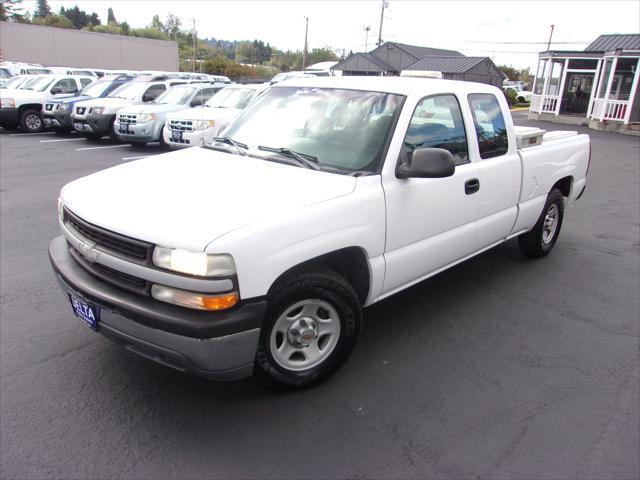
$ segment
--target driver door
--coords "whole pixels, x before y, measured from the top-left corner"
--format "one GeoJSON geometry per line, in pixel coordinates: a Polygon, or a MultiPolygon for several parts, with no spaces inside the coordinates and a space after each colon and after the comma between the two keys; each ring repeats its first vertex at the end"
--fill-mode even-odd
{"type": "Polygon", "coordinates": [[[405,136],[400,160],[404,161],[411,156],[413,150],[421,147],[442,148],[451,152],[456,162],[456,168],[453,176],[442,178],[418,178],[398,179],[395,175],[383,177],[387,211],[387,230],[385,254],[386,272],[383,288],[383,294],[420,280],[430,274],[474,252],[479,202],[479,196],[473,186],[477,176],[477,165],[470,161],[465,124],[458,98],[451,93],[423,98],[416,106],[405,136]]]}

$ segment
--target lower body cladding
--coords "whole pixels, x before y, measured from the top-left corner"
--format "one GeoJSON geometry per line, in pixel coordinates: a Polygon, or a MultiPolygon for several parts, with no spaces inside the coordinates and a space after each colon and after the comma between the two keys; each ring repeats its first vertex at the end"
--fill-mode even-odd
{"type": "Polygon", "coordinates": [[[19,112],[18,108],[0,108],[0,126],[15,126],[19,124],[19,112]]]}
{"type": "Polygon", "coordinates": [[[168,128],[164,128],[162,133],[165,143],[172,148],[185,148],[193,146],[202,146],[211,143],[215,137],[215,132],[211,128],[210,131],[204,130],[195,130],[191,131],[185,130],[172,130],[168,128]]]}
{"type": "Polygon", "coordinates": [[[90,274],[78,264],[71,254],[66,239],[61,236],[54,239],[49,245],[49,256],[59,284],[69,299],[90,306],[96,320],[94,329],[105,336],[124,345],[127,349],[144,357],[178,370],[217,380],[237,380],[251,375],[262,323],[266,307],[266,301],[247,302],[227,312],[203,312],[175,306],[127,292],[103,282],[90,274]]]}
{"type": "Polygon", "coordinates": [[[159,141],[161,136],[161,127],[159,130],[155,122],[151,122],[136,124],[128,124],[120,123],[116,118],[114,125],[114,130],[119,139],[126,142],[133,142],[146,143],[159,141]]]}

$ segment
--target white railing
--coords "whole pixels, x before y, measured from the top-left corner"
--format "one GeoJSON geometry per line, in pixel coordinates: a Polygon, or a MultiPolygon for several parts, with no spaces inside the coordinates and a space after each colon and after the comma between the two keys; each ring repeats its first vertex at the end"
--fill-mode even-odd
{"type": "Polygon", "coordinates": [[[591,118],[599,120],[606,120],[625,121],[628,108],[629,108],[629,101],[595,99],[593,105],[591,113],[591,118]]]}
{"type": "Polygon", "coordinates": [[[560,100],[560,96],[542,95],[532,95],[530,109],[531,112],[538,113],[557,113],[559,105],[560,100]]]}

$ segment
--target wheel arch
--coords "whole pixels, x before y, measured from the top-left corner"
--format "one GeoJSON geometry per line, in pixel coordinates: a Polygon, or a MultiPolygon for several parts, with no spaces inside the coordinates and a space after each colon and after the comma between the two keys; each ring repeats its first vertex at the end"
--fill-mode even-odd
{"type": "Polygon", "coordinates": [[[313,270],[314,268],[321,267],[329,268],[342,276],[349,282],[356,292],[361,305],[364,304],[369,294],[371,283],[371,274],[367,255],[364,249],[360,247],[352,246],[326,253],[298,264],[288,269],[279,275],[270,286],[267,295],[268,296],[276,289],[283,279],[294,274],[313,270]]]}
{"type": "Polygon", "coordinates": [[[562,193],[564,197],[569,197],[574,180],[572,176],[567,176],[557,181],[552,187],[551,190],[558,188],[562,193]]]}
{"type": "Polygon", "coordinates": [[[18,107],[19,115],[22,115],[25,110],[29,110],[32,109],[41,112],[43,105],[38,103],[26,103],[28,104],[23,104],[18,107]]]}

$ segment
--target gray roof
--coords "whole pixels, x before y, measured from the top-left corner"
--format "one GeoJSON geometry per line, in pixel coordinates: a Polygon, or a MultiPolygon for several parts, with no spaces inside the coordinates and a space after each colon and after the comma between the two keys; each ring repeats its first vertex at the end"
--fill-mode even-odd
{"type": "Polygon", "coordinates": [[[383,61],[377,57],[369,53],[359,53],[356,55],[359,55],[370,61],[375,64],[381,68],[385,71],[394,71],[394,68],[383,61]]]}
{"type": "Polygon", "coordinates": [[[381,71],[388,72],[394,71],[394,68],[385,62],[371,54],[367,53],[359,52],[351,55],[338,63],[331,67],[331,70],[348,70],[348,64],[352,62],[356,57],[360,57],[371,63],[378,67],[381,71]]]}
{"type": "Polygon", "coordinates": [[[585,51],[598,51],[611,52],[618,49],[629,50],[640,50],[640,34],[606,34],[600,36],[585,49],[585,51]]]}
{"type": "MultiPolygon", "coordinates": [[[[387,44],[392,44],[417,59],[420,59],[426,56],[440,55],[445,56],[464,56],[461,53],[453,50],[440,49],[425,47],[411,45],[395,42],[384,42],[379,48],[383,47],[387,44]]],[[[376,51],[373,49],[372,53],[376,51]]]]}
{"type": "Polygon", "coordinates": [[[453,56],[427,56],[404,69],[406,70],[415,70],[438,71],[444,73],[462,73],[466,72],[475,66],[489,58],[487,57],[475,57],[453,56]]]}

